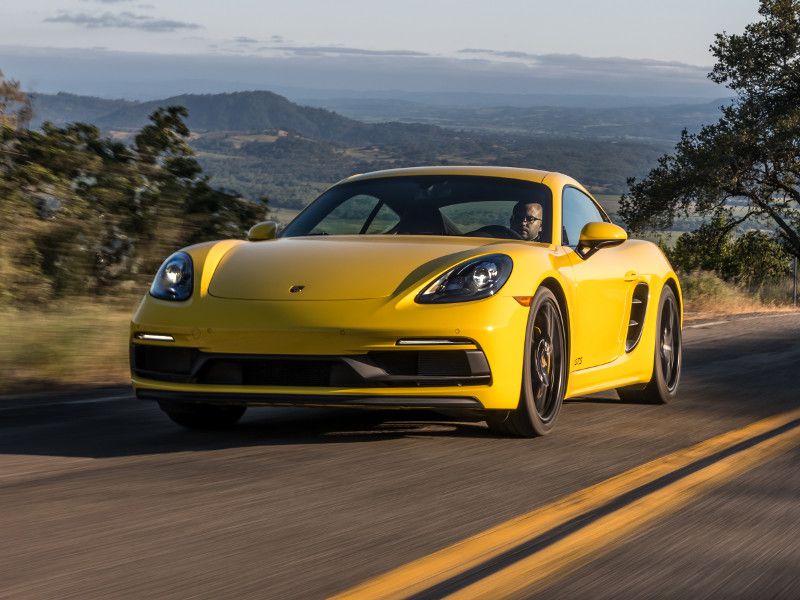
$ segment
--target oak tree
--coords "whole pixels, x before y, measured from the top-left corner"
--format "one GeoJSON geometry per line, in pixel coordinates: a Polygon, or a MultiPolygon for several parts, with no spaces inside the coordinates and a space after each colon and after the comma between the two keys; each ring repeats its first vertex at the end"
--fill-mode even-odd
{"type": "Polygon", "coordinates": [[[703,127],[696,135],[684,132],[673,153],[662,156],[653,170],[642,180],[629,179],[629,191],[621,198],[619,214],[633,230],[669,227],[679,214],[697,213],[713,217],[729,229],[751,219],[771,224],[792,254],[800,256],[800,0],[761,0],[759,11],[761,19],[748,25],[742,34],[719,33],[711,47],[716,63],[708,78],[727,87],[734,93],[733,101],[723,108],[719,122],[703,127]]]}

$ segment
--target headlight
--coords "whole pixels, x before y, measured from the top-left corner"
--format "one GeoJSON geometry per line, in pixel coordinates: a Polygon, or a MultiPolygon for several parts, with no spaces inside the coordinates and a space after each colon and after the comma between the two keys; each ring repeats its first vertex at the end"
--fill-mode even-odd
{"type": "Polygon", "coordinates": [[[508,279],[511,273],[513,264],[510,257],[500,254],[494,254],[470,260],[451,269],[436,279],[417,295],[416,302],[421,303],[447,303],[476,300],[488,297],[496,294],[508,279]]]}
{"type": "Polygon", "coordinates": [[[169,257],[160,267],[150,288],[150,294],[157,298],[166,300],[181,301],[187,300],[192,295],[193,285],[193,265],[191,257],[186,252],[177,252],[169,257]]]}

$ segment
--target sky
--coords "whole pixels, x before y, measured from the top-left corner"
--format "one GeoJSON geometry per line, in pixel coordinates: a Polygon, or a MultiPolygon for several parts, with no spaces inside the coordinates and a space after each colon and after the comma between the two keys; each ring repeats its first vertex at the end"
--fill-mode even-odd
{"type": "Polygon", "coordinates": [[[257,40],[258,46],[341,46],[377,51],[402,50],[449,55],[467,47],[538,54],[578,54],[591,57],[647,58],[701,65],[712,64],[707,49],[715,33],[724,29],[737,31],[756,17],[757,3],[753,0],[561,0],[555,1],[517,0],[409,0],[386,2],[371,0],[294,0],[288,1],[212,0],[3,0],[0,4],[0,41],[14,45],[70,47],[105,47],[116,50],[174,53],[188,52],[254,50],[244,39],[237,49],[236,38],[257,40]]]}
{"type": "Polygon", "coordinates": [[[505,93],[555,89],[568,93],[591,93],[595,85],[580,85],[582,79],[596,83],[597,93],[645,93],[655,86],[661,94],[719,96],[704,79],[713,59],[708,50],[716,31],[736,32],[758,17],[756,0],[549,0],[409,0],[386,2],[375,0],[0,0],[0,69],[27,84],[51,91],[72,81],[95,82],[105,95],[115,72],[124,80],[151,81],[146,61],[168,81],[184,74],[193,81],[243,86],[274,82],[276,86],[374,88],[392,86],[392,76],[383,81],[380,74],[397,73],[397,84],[432,91],[439,77],[443,88],[475,91],[492,84],[505,93]],[[93,76],[80,64],[101,66],[93,76]],[[553,81],[564,81],[571,77],[569,85],[550,87],[553,81]],[[338,73],[338,83],[326,79],[325,73],[338,73]],[[621,75],[628,78],[624,86],[617,81],[621,75]],[[172,64],[170,75],[161,68],[172,64]]]}

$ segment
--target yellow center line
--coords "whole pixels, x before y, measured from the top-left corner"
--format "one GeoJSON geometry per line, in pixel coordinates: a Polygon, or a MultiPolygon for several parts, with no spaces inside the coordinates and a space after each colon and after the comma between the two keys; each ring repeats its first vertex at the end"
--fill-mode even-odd
{"type": "MultiPolygon", "coordinates": [[[[336,595],[335,599],[386,598],[405,598],[448,580],[539,536],[568,521],[607,504],[616,498],[684,467],[800,418],[800,407],[723,434],[641,465],[614,477],[569,495],[551,504],[529,512],[429,555],[406,564],[336,595]]],[[[739,452],[680,481],[690,480],[707,469],[717,469],[719,464],[737,463],[743,453],[739,452]]],[[[751,448],[772,447],[777,439],[786,439],[786,433],[751,448]]],[[[463,590],[483,593],[474,586],[507,572],[504,570],[463,590]]],[[[600,520],[605,523],[618,513],[614,513],[600,520]]],[[[493,587],[487,594],[496,596],[498,588],[493,587]]],[[[644,500],[644,498],[629,505],[626,510],[644,500]]],[[[532,579],[528,578],[523,581],[527,586],[532,579]]],[[[522,563],[529,564],[525,558],[522,563]]]]}
{"type": "Polygon", "coordinates": [[[446,597],[451,599],[512,598],[525,598],[582,565],[613,549],[614,544],[638,529],[681,508],[688,502],[760,464],[800,444],[800,427],[796,427],[752,447],[722,459],[663,488],[659,489],[525,558],[446,597]]]}

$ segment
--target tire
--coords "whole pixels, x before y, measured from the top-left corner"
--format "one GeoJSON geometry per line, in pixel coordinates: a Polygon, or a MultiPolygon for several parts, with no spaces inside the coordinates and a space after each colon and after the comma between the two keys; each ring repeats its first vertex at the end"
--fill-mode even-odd
{"type": "Polygon", "coordinates": [[[533,437],[545,435],[552,430],[562,407],[566,386],[568,353],[562,312],[553,293],[548,288],[540,288],[535,294],[531,304],[525,338],[522,387],[517,408],[509,411],[492,411],[486,416],[490,430],[498,434],[520,437],[533,437]]]}
{"type": "Polygon", "coordinates": [[[682,340],[678,304],[674,291],[665,284],[660,296],[657,315],[653,372],[651,380],[645,385],[618,388],[617,392],[621,400],[625,402],[647,404],[666,404],[676,397],[680,380],[682,361],[682,340]]]}
{"type": "Polygon", "coordinates": [[[227,428],[239,421],[245,412],[246,406],[225,406],[208,404],[175,402],[159,403],[162,411],[174,422],[186,428],[210,430],[227,428]]]}

